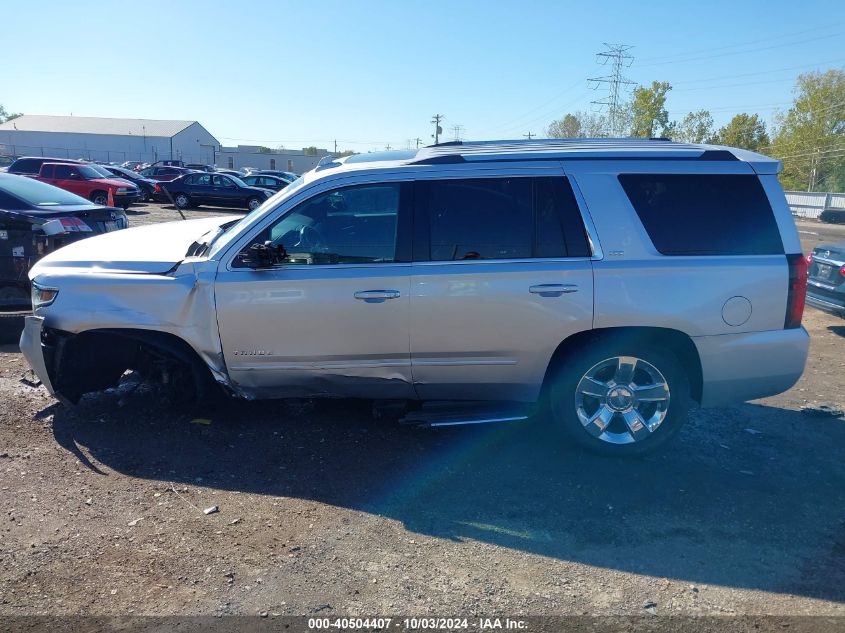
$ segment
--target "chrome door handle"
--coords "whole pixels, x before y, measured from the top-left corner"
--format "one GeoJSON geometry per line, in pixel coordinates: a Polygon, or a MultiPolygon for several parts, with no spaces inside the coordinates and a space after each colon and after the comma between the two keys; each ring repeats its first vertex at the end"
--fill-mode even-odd
{"type": "Polygon", "coordinates": [[[555,297],[560,296],[563,294],[573,293],[578,291],[578,286],[574,284],[540,284],[530,286],[529,292],[533,294],[537,294],[544,297],[555,297]]]}
{"type": "Polygon", "coordinates": [[[358,291],[353,294],[354,298],[360,300],[370,303],[379,303],[389,299],[400,298],[400,292],[397,290],[368,290],[366,291],[358,291]]]}

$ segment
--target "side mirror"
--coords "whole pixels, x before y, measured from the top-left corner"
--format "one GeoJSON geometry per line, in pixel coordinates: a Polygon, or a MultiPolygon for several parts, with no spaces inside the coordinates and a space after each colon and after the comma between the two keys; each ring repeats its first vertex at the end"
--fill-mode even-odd
{"type": "Polygon", "coordinates": [[[271,268],[276,265],[283,262],[287,256],[287,252],[284,246],[275,244],[271,241],[267,241],[262,244],[254,244],[244,251],[239,254],[238,259],[244,266],[255,269],[264,269],[271,268]]]}

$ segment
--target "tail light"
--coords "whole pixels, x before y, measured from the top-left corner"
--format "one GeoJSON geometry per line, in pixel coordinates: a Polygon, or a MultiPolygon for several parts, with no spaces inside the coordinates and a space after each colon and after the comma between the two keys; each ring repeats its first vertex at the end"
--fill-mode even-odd
{"type": "Polygon", "coordinates": [[[813,254],[811,251],[806,257],[806,259],[808,267],[812,264],[813,258],[813,254]]]}
{"type": "Polygon", "coordinates": [[[845,266],[842,266],[839,270],[839,274],[842,276],[845,276],[845,266]]]}
{"type": "Polygon", "coordinates": [[[161,188],[160,185],[156,184],[154,187],[154,191],[155,193],[159,193],[161,192],[161,188]]]}
{"type": "Polygon", "coordinates": [[[784,328],[788,329],[800,327],[805,305],[808,271],[808,260],[801,254],[786,255],[789,270],[788,293],[787,304],[784,328]]]}
{"type": "Polygon", "coordinates": [[[47,235],[54,235],[79,232],[92,232],[92,228],[81,219],[76,217],[60,217],[44,223],[41,227],[43,232],[47,235]]]}

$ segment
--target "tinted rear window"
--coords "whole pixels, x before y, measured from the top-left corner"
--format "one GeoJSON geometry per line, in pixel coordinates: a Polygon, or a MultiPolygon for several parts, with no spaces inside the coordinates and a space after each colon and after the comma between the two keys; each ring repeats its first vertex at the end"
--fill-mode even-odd
{"type": "Polygon", "coordinates": [[[619,180],[657,250],[663,255],[751,255],[784,254],[783,245],[771,207],[757,175],[621,174],[619,180]]]}

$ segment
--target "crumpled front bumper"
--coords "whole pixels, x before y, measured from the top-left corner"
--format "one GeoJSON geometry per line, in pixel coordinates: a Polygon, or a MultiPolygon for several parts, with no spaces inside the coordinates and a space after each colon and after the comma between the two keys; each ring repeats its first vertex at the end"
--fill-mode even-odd
{"type": "Polygon", "coordinates": [[[47,389],[52,395],[56,395],[54,391],[46,365],[44,354],[44,347],[42,343],[42,333],[44,321],[44,317],[34,316],[27,316],[25,319],[25,324],[20,341],[20,349],[30,366],[47,389]]]}

